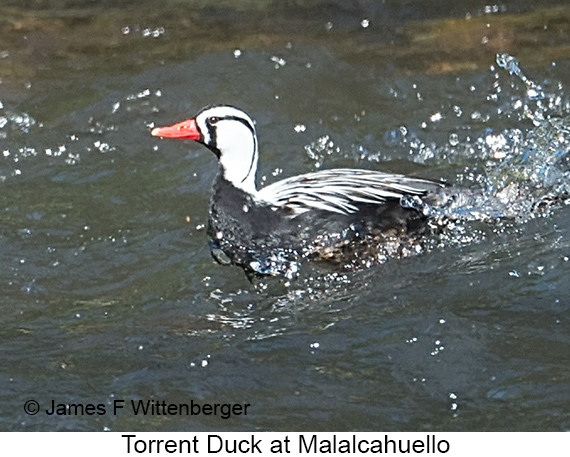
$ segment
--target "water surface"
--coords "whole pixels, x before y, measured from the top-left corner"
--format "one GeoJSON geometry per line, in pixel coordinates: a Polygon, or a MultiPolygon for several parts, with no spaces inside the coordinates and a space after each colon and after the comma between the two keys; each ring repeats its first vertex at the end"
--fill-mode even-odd
{"type": "Polygon", "coordinates": [[[78,8],[53,1],[37,8],[10,1],[2,9],[0,60],[0,211],[0,284],[2,288],[0,340],[0,430],[228,430],[568,430],[570,426],[570,286],[570,214],[568,210],[569,10],[562,2],[508,2],[487,8],[471,2],[445,2],[440,9],[428,9],[423,2],[362,2],[346,8],[343,2],[300,2],[284,6],[275,2],[167,2],[161,12],[140,2],[94,2],[78,8]],[[497,223],[465,222],[432,243],[422,255],[351,272],[307,265],[289,287],[269,282],[266,290],[254,287],[239,268],[218,266],[210,257],[205,228],[211,183],[217,171],[214,156],[201,146],[150,137],[150,128],[185,119],[209,103],[231,103],[248,111],[257,121],[261,152],[258,184],[321,168],[356,167],[403,173],[447,182],[480,192],[482,208],[499,194],[509,215],[497,223]],[[110,413],[114,399],[252,404],[246,416],[139,416],[110,413]],[[52,402],[106,404],[106,415],[52,417],[43,412],[52,402]],[[22,408],[28,399],[37,399],[43,410],[33,417],[22,408]],[[543,198],[553,202],[540,212],[534,205],[543,198]]]}

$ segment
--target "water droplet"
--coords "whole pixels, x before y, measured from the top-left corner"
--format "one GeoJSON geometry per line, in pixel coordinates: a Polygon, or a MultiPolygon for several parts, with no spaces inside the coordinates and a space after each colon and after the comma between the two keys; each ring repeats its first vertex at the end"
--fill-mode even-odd
{"type": "Polygon", "coordinates": [[[443,119],[443,115],[439,112],[436,113],[435,113],[431,116],[430,117],[430,121],[433,123],[441,121],[443,119]]]}
{"type": "Polygon", "coordinates": [[[159,36],[164,34],[165,33],[165,29],[163,27],[159,27],[152,32],[152,36],[155,38],[159,37],[159,36]]]}
{"type": "Polygon", "coordinates": [[[286,65],[286,63],[285,59],[279,57],[274,55],[275,56],[272,56],[270,60],[275,63],[275,68],[278,69],[285,65],[286,65]]]}

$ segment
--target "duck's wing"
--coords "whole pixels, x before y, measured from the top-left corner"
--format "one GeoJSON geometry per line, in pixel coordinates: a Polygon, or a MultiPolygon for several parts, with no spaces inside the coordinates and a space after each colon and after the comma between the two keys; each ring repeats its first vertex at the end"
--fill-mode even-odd
{"type": "Polygon", "coordinates": [[[391,199],[401,199],[405,197],[420,197],[441,190],[442,185],[426,180],[375,171],[348,169],[334,169],[310,173],[289,178],[277,182],[263,188],[256,194],[259,199],[277,207],[287,208],[293,217],[311,210],[321,210],[344,214],[348,214],[356,212],[361,204],[382,204],[391,199]]]}

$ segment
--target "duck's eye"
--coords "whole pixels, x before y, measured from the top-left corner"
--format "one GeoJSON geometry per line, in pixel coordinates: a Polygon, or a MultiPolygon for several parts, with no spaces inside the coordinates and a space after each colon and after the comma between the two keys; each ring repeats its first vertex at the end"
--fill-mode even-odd
{"type": "Polygon", "coordinates": [[[219,118],[214,116],[207,119],[209,120],[209,124],[212,125],[216,124],[219,120],[219,118]]]}

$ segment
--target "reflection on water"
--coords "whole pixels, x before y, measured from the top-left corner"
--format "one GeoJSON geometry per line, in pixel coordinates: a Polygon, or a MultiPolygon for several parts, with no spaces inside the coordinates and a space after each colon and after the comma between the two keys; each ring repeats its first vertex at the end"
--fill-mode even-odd
{"type": "Polygon", "coordinates": [[[0,173],[1,179],[0,272],[3,324],[0,329],[2,430],[564,430],[570,428],[569,291],[570,254],[568,200],[568,63],[565,49],[566,5],[534,11],[522,1],[493,12],[464,1],[430,14],[420,2],[324,9],[255,10],[242,26],[233,19],[249,17],[247,9],[196,9],[180,15],[183,2],[168,3],[162,12],[131,11],[126,1],[123,9],[75,12],[8,9],[0,32],[11,39],[0,50],[0,173]],[[469,198],[453,208],[456,223],[426,241],[426,254],[357,271],[340,272],[323,265],[306,264],[289,286],[277,277],[252,285],[238,268],[218,266],[210,257],[205,231],[210,187],[216,172],[215,159],[198,145],[153,140],[148,131],[154,126],[189,116],[205,104],[223,102],[241,106],[256,118],[260,141],[260,185],[303,172],[340,167],[370,168],[444,181],[464,190],[469,198]],[[224,421],[212,417],[26,416],[22,404],[32,396],[44,407],[55,401],[111,404],[116,399],[251,403],[251,415],[224,421]],[[472,40],[448,39],[467,34],[472,40]]]}

